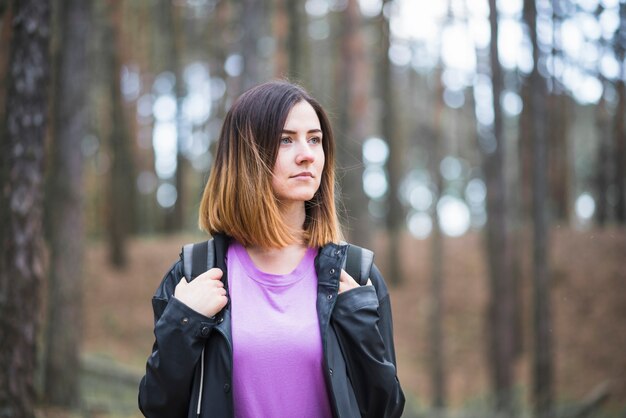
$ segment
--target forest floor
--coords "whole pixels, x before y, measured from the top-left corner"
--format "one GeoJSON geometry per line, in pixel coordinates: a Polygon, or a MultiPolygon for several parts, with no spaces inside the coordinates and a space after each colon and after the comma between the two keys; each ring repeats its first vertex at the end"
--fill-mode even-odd
{"type": "MultiPolygon", "coordinates": [[[[552,302],[556,397],[561,405],[574,405],[601,385],[609,385],[609,399],[604,409],[611,417],[626,414],[626,229],[610,228],[599,230],[576,231],[557,227],[553,230],[551,246],[552,302]]],[[[115,270],[108,265],[104,243],[96,241],[87,245],[84,282],[83,407],[80,416],[101,417],[126,417],[141,416],[136,408],[137,385],[153,343],[151,297],[163,275],[177,258],[182,244],[204,239],[196,234],[133,239],[129,246],[129,266],[122,270],[115,270]]],[[[486,406],[489,383],[486,350],[485,315],[488,299],[488,286],[481,233],[469,233],[462,237],[444,239],[444,303],[443,308],[444,350],[447,402],[453,409],[466,411],[486,406]]],[[[404,282],[391,289],[399,378],[414,410],[428,406],[430,398],[427,319],[430,287],[430,240],[417,241],[406,235],[402,249],[404,282]]],[[[528,406],[531,370],[532,278],[530,237],[517,251],[520,256],[520,294],[522,302],[522,353],[516,365],[519,400],[528,406]]],[[[386,269],[384,242],[381,238],[376,260],[383,273],[386,269]]],[[[60,417],[65,415],[48,411],[43,416],[60,417]]]]}

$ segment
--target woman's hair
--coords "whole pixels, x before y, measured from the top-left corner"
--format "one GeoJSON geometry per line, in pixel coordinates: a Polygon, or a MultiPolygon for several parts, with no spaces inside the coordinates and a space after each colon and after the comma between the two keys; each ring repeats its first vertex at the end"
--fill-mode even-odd
{"type": "Polygon", "coordinates": [[[199,211],[199,226],[210,234],[224,233],[239,241],[242,245],[280,248],[302,239],[309,247],[319,247],[330,242],[337,242],[342,238],[340,226],[336,214],[334,196],[335,177],[334,154],[334,140],[328,117],[318,102],[299,86],[282,81],[272,81],[252,88],[238,98],[227,113],[221,130],[214,164],[205,187],[199,211]],[[311,105],[318,116],[322,132],[325,161],[320,186],[311,200],[305,202],[304,236],[286,224],[279,209],[280,203],[272,190],[272,173],[279,149],[281,134],[292,106],[304,100],[311,105]]]}

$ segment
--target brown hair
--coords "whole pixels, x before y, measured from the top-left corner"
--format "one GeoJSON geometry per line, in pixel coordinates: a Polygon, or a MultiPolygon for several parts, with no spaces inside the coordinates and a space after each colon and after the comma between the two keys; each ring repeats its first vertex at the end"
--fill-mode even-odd
{"type": "Polygon", "coordinates": [[[299,86],[283,81],[272,81],[252,88],[238,98],[227,113],[221,130],[214,164],[205,187],[199,211],[199,226],[210,234],[224,233],[234,238],[244,246],[281,247],[297,242],[301,235],[285,223],[279,210],[279,203],[272,189],[272,172],[278,153],[282,129],[292,107],[303,100],[311,105],[319,118],[323,139],[322,144],[325,157],[325,162],[320,186],[313,198],[305,203],[304,242],[311,247],[319,247],[330,242],[338,242],[342,237],[335,209],[334,193],[335,179],[334,154],[334,140],[328,117],[318,102],[299,86]]]}

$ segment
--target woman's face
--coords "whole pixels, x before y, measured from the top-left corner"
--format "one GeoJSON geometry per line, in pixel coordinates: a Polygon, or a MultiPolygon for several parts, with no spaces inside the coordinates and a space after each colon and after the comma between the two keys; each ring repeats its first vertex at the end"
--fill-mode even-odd
{"type": "Polygon", "coordinates": [[[276,196],[282,203],[310,201],[320,186],[325,161],[325,157],[322,142],[322,132],[318,116],[312,106],[307,101],[303,100],[293,106],[288,115],[280,139],[280,144],[276,161],[273,170],[272,187],[276,196]]]}

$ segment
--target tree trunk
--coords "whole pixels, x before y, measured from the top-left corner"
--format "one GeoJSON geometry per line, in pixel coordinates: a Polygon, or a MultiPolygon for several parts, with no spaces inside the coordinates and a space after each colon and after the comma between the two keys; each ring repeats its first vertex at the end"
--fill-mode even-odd
{"type": "Polygon", "coordinates": [[[382,136],[389,146],[389,157],[387,162],[388,184],[388,211],[386,215],[386,225],[389,236],[388,257],[388,279],[391,284],[396,285],[402,283],[401,255],[400,250],[402,233],[405,229],[405,214],[398,195],[399,187],[403,173],[403,158],[405,150],[403,141],[397,134],[396,107],[394,100],[392,66],[388,56],[390,44],[390,29],[389,20],[383,15],[384,6],[392,2],[389,0],[385,0],[383,8],[378,18],[380,27],[381,41],[381,48],[379,54],[380,65],[379,80],[381,104],[381,126],[382,136]]]}
{"type": "MultiPolygon", "coordinates": [[[[174,67],[174,71],[176,79],[175,90],[177,108],[176,115],[177,137],[177,151],[176,180],[176,199],[173,210],[172,231],[179,231],[183,229],[184,225],[186,206],[185,180],[188,169],[188,161],[183,152],[183,145],[187,139],[183,137],[186,130],[184,129],[183,102],[187,92],[183,76],[184,67],[182,45],[181,17],[177,11],[181,8],[174,5],[168,0],[173,26],[171,45],[172,62],[169,64],[174,67]]],[[[205,100],[211,100],[209,97],[205,100]]]]}
{"type": "MultiPolygon", "coordinates": [[[[564,93],[554,92],[548,95],[548,107],[547,112],[549,113],[551,122],[547,128],[548,132],[547,138],[550,138],[549,144],[548,157],[550,162],[549,167],[549,175],[548,179],[550,186],[550,206],[555,219],[568,223],[569,218],[569,198],[568,193],[569,189],[568,162],[568,147],[567,138],[569,99],[564,93]]],[[[534,120],[533,125],[538,121],[534,120]]]]}
{"type": "Polygon", "coordinates": [[[109,43],[107,52],[110,71],[111,127],[108,144],[111,157],[111,162],[107,198],[107,227],[109,251],[109,260],[115,267],[125,267],[127,260],[126,242],[130,231],[130,226],[134,217],[135,197],[135,179],[133,155],[125,117],[123,98],[121,94],[121,59],[119,55],[120,12],[121,5],[116,1],[109,1],[110,20],[107,26],[109,43]]]}
{"type": "Polygon", "coordinates": [[[534,66],[530,76],[530,100],[528,104],[532,118],[531,133],[532,139],[533,205],[532,209],[533,215],[533,325],[534,344],[533,369],[533,397],[535,416],[539,418],[549,418],[552,414],[552,398],[553,384],[551,332],[552,325],[550,310],[550,282],[548,260],[549,226],[547,205],[548,189],[548,149],[545,118],[546,113],[545,102],[546,92],[545,83],[539,73],[538,64],[540,53],[538,45],[536,24],[537,14],[534,0],[526,0],[524,4],[524,16],[532,42],[534,66]]]}
{"type": "Polygon", "coordinates": [[[259,0],[240,0],[242,9],[241,12],[241,29],[243,32],[241,43],[241,47],[243,62],[243,70],[241,74],[241,93],[259,83],[260,79],[259,57],[258,50],[258,42],[261,36],[260,28],[262,27],[263,17],[263,3],[259,0]]]}
{"type": "Polygon", "coordinates": [[[289,30],[287,38],[287,46],[289,69],[288,77],[293,81],[300,83],[307,78],[302,64],[305,45],[302,41],[302,32],[304,24],[301,8],[305,2],[301,2],[288,0],[286,2],[287,6],[289,30]]]}
{"type": "Polygon", "coordinates": [[[44,143],[48,110],[49,46],[51,30],[50,23],[50,2],[46,0],[23,0],[14,3],[13,36],[10,55],[8,90],[6,100],[6,125],[0,136],[0,339],[2,346],[0,354],[0,410],[5,417],[34,417],[36,398],[34,383],[40,304],[40,292],[43,277],[42,216],[44,143]]]}
{"type": "MultiPolygon", "coordinates": [[[[209,32],[211,37],[210,46],[210,55],[212,59],[213,76],[222,79],[226,84],[228,77],[224,68],[224,63],[228,54],[230,46],[228,40],[229,38],[230,24],[232,17],[233,4],[224,2],[218,2],[214,13],[213,24],[209,32]]],[[[230,101],[228,100],[230,88],[228,86],[226,92],[222,98],[214,113],[215,117],[221,121],[226,113],[226,104],[230,101]]],[[[213,141],[214,146],[217,141],[213,141]]]]}
{"type": "Polygon", "coordinates": [[[436,197],[433,202],[431,213],[432,217],[431,258],[432,267],[431,276],[431,297],[429,309],[429,331],[432,393],[433,408],[440,409],[446,406],[444,359],[445,352],[443,334],[443,262],[444,258],[443,247],[443,239],[437,209],[437,203],[441,197],[443,188],[443,181],[440,168],[443,152],[441,145],[443,141],[443,125],[442,121],[444,108],[443,93],[442,70],[438,69],[435,74],[437,86],[435,93],[435,102],[433,122],[434,130],[429,143],[429,169],[435,183],[436,191],[436,197]]]}
{"type": "Polygon", "coordinates": [[[181,8],[173,4],[170,0],[159,0],[154,6],[156,25],[158,47],[156,57],[156,73],[159,74],[166,71],[171,71],[175,76],[174,94],[176,102],[176,113],[175,118],[177,138],[177,157],[174,181],[177,197],[173,207],[165,210],[164,228],[166,232],[180,231],[184,223],[185,202],[185,176],[187,169],[187,162],[182,152],[183,136],[183,123],[182,104],[186,92],[182,74],[183,70],[182,53],[179,39],[181,35],[180,24],[180,17],[176,11],[181,8]]]}
{"type": "Polygon", "coordinates": [[[73,407],[78,405],[80,391],[79,382],[79,351],[81,340],[81,289],[83,242],[82,183],[83,162],[81,144],[86,133],[87,119],[87,61],[86,41],[90,24],[90,3],[79,0],[72,0],[58,3],[61,8],[60,28],[62,32],[60,42],[60,53],[55,87],[54,130],[51,165],[47,181],[46,196],[50,254],[50,263],[46,326],[46,351],[44,393],[45,400],[54,405],[73,407]]]}
{"type": "Polygon", "coordinates": [[[289,33],[289,25],[287,13],[287,4],[290,0],[274,0],[273,4],[274,8],[273,23],[272,29],[276,45],[276,51],[274,54],[274,77],[281,78],[289,76],[289,60],[287,48],[289,33]]]}
{"type": "MultiPolygon", "coordinates": [[[[626,223],[626,131],[625,127],[626,113],[626,88],[624,80],[622,79],[616,83],[616,88],[618,95],[618,102],[615,110],[614,121],[614,166],[616,167],[615,182],[617,194],[616,205],[616,221],[622,224],[626,223]]],[[[622,74],[625,74],[624,70],[625,66],[622,58],[622,74]]],[[[622,3],[620,7],[626,10],[626,4],[622,3]]]]}
{"type": "Polygon", "coordinates": [[[598,135],[598,144],[595,166],[596,203],[596,219],[599,225],[603,226],[608,222],[610,210],[608,195],[610,174],[609,173],[611,165],[610,156],[611,141],[607,127],[609,126],[610,120],[604,97],[602,97],[595,109],[596,115],[596,124],[598,135]]]}
{"type": "Polygon", "coordinates": [[[10,46],[12,30],[12,25],[13,15],[11,6],[11,2],[7,1],[3,7],[0,3],[0,86],[0,136],[4,130],[6,93],[8,89],[8,66],[10,46]]]}
{"type": "MultiPolygon", "coordinates": [[[[522,225],[528,224],[531,218],[532,204],[532,138],[531,134],[532,118],[529,106],[523,106],[522,112],[519,119],[519,134],[518,151],[520,171],[520,193],[521,221],[522,225]]],[[[521,85],[521,97],[524,104],[530,103],[530,83],[527,81],[521,85]]]]}
{"type": "Polygon", "coordinates": [[[496,401],[496,409],[502,414],[511,416],[514,412],[513,408],[512,389],[514,378],[513,366],[515,354],[513,285],[510,264],[510,249],[508,240],[506,218],[506,192],[505,175],[503,165],[504,151],[503,125],[500,98],[503,87],[503,77],[499,61],[497,44],[498,34],[498,26],[496,4],[495,0],[489,0],[491,36],[490,51],[490,61],[492,85],[492,95],[494,118],[492,132],[493,149],[486,150],[484,163],[487,189],[487,208],[488,218],[486,230],[487,238],[487,250],[491,289],[489,313],[490,335],[489,352],[492,376],[492,383],[496,401]]]}
{"type": "Polygon", "coordinates": [[[340,57],[336,66],[337,75],[336,90],[339,96],[338,105],[339,112],[337,127],[338,159],[341,166],[339,176],[341,188],[342,202],[345,206],[348,219],[346,233],[355,244],[369,246],[369,226],[371,220],[368,214],[368,200],[363,189],[363,172],[362,147],[365,136],[365,124],[362,118],[366,117],[368,86],[366,71],[365,53],[362,35],[360,28],[361,18],[359,7],[357,0],[348,0],[346,8],[341,14],[339,39],[340,57]]]}

